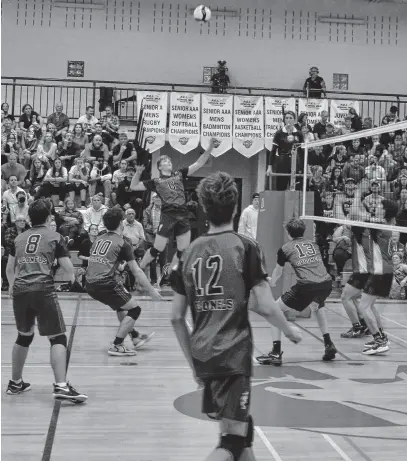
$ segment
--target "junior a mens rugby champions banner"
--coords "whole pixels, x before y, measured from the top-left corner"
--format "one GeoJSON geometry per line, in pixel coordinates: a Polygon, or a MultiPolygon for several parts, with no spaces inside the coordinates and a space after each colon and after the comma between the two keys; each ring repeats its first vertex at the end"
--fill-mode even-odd
{"type": "Polygon", "coordinates": [[[349,115],[349,109],[354,108],[359,115],[359,101],[339,100],[331,100],[330,103],[331,108],[330,113],[330,120],[334,125],[337,130],[345,125],[344,118],[349,115]]]}
{"type": "Polygon", "coordinates": [[[300,114],[305,112],[308,116],[308,124],[312,126],[316,123],[320,121],[321,113],[323,111],[328,111],[328,99],[299,99],[298,102],[299,106],[298,107],[298,113],[300,114]]]}
{"type": "Polygon", "coordinates": [[[152,153],[165,145],[166,138],[167,116],[167,92],[141,91],[137,91],[137,110],[140,115],[140,109],[143,108],[143,115],[144,138],[146,141],[146,149],[152,153]]]}
{"type": "Polygon", "coordinates": [[[265,147],[271,151],[273,144],[274,133],[282,127],[284,122],[283,117],[283,108],[284,112],[291,111],[295,113],[296,111],[296,98],[279,98],[265,97],[265,147]]]}
{"type": "Polygon", "coordinates": [[[172,92],[170,98],[170,109],[169,138],[169,142],[172,147],[183,154],[185,154],[198,147],[200,139],[200,118],[201,110],[200,103],[201,95],[199,94],[172,92]]]}
{"type": "Polygon", "coordinates": [[[264,105],[262,96],[244,96],[234,95],[233,120],[233,148],[246,157],[250,157],[264,149],[264,105]]]}
{"type": "Polygon", "coordinates": [[[214,137],[214,147],[212,154],[215,158],[229,151],[232,147],[233,115],[233,95],[214,95],[202,94],[202,101],[201,146],[206,150],[209,146],[210,139],[214,137]]]}

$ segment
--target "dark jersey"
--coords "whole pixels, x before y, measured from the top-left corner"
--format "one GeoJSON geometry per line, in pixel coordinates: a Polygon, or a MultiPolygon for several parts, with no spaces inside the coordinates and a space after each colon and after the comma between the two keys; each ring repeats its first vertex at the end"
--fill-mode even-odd
{"type": "Polygon", "coordinates": [[[145,181],[143,183],[146,189],[157,193],[162,202],[162,213],[180,210],[186,211],[186,203],[184,185],[184,181],[187,177],[189,168],[187,167],[177,171],[168,177],[164,176],[145,181]]]}
{"type": "Polygon", "coordinates": [[[283,245],[278,252],[277,257],[277,264],[283,267],[288,262],[293,267],[297,280],[297,284],[310,284],[321,283],[332,279],[331,278],[324,265],[318,245],[313,241],[303,238],[298,238],[290,241],[283,245]]]}
{"type": "Polygon", "coordinates": [[[372,267],[371,253],[370,236],[370,231],[367,229],[353,226],[351,229],[352,235],[352,265],[353,273],[364,274],[371,273],[372,267]]]}
{"type": "Polygon", "coordinates": [[[35,226],[16,237],[11,249],[10,254],[15,257],[15,273],[14,292],[19,293],[35,291],[46,291],[54,289],[54,281],[52,269],[55,259],[70,256],[64,238],[58,233],[51,230],[44,225],[42,226],[35,226]]]}
{"type": "Polygon", "coordinates": [[[86,282],[92,284],[106,285],[107,284],[114,284],[118,281],[117,274],[118,266],[123,262],[134,260],[132,247],[128,240],[115,232],[108,232],[97,237],[92,246],[90,252],[86,274],[86,282]]]}
{"type": "Polygon", "coordinates": [[[193,365],[197,376],[203,378],[236,375],[250,376],[252,367],[252,339],[248,313],[248,302],[250,291],[254,286],[267,278],[263,253],[254,241],[231,231],[204,235],[195,240],[183,254],[177,270],[173,276],[173,289],[178,293],[185,296],[192,312],[194,326],[191,338],[193,365]]]}

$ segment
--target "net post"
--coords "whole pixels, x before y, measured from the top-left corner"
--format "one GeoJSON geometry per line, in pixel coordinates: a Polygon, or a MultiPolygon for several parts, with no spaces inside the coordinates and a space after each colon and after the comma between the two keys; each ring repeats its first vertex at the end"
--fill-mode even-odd
{"type": "Polygon", "coordinates": [[[305,214],[306,200],[307,181],[308,179],[308,142],[306,142],[304,146],[304,162],[303,183],[303,189],[302,204],[301,217],[304,217],[306,213],[305,214]]]}

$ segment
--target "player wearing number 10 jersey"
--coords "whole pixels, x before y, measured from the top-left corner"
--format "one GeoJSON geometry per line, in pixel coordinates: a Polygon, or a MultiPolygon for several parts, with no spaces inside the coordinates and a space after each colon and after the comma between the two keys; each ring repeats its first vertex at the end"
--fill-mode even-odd
{"type": "Polygon", "coordinates": [[[296,327],[290,326],[274,300],[268,283],[263,254],[256,242],[233,231],[233,218],[238,196],[236,184],[227,173],[214,173],[201,181],[197,191],[200,202],[207,214],[210,224],[209,233],[198,238],[184,251],[177,268],[171,275],[173,289],[175,293],[172,317],[173,326],[181,346],[194,372],[196,379],[204,385],[202,412],[220,420],[221,436],[219,445],[206,461],[238,461],[242,455],[246,461],[255,460],[251,447],[253,435],[253,422],[250,416],[250,378],[252,370],[252,354],[253,344],[248,309],[249,296],[252,296],[250,307],[284,332],[294,342],[299,342],[301,335],[296,327]],[[190,337],[185,319],[187,305],[192,310],[193,330],[190,337]]]}
{"type": "MultiPolygon", "coordinates": [[[[301,219],[292,218],[285,227],[290,240],[277,252],[277,266],[273,273],[270,282],[275,287],[277,280],[282,276],[284,266],[287,262],[291,265],[297,278],[297,283],[291,289],[284,293],[278,301],[282,310],[287,312],[289,308],[302,312],[308,305],[316,315],[317,321],[323,335],[325,347],[324,362],[334,359],[337,351],[329,336],[325,308],[325,301],[332,291],[332,280],[325,267],[319,250],[315,242],[303,237],[306,229],[305,223],[301,219]]],[[[281,365],[282,361],[281,342],[281,332],[273,330],[272,335],[274,340],[273,349],[269,354],[256,358],[261,364],[268,364],[281,365]]]]}

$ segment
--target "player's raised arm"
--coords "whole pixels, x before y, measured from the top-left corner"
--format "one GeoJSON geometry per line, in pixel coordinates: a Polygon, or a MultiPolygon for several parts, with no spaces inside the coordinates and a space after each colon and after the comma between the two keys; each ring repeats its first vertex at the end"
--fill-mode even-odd
{"type": "Polygon", "coordinates": [[[144,165],[138,165],[136,168],[136,172],[132,179],[130,186],[131,191],[144,191],[147,189],[141,181],[140,183],[140,179],[141,175],[145,168],[144,165]]]}
{"type": "Polygon", "coordinates": [[[199,158],[196,162],[189,166],[188,172],[188,176],[193,174],[205,165],[209,158],[213,150],[214,146],[214,141],[215,140],[211,139],[210,144],[208,148],[199,158]]]}
{"type": "Polygon", "coordinates": [[[277,254],[277,265],[274,270],[270,279],[268,280],[271,286],[274,287],[276,286],[277,282],[281,277],[283,273],[284,266],[287,261],[283,251],[281,247],[277,254]]]}

